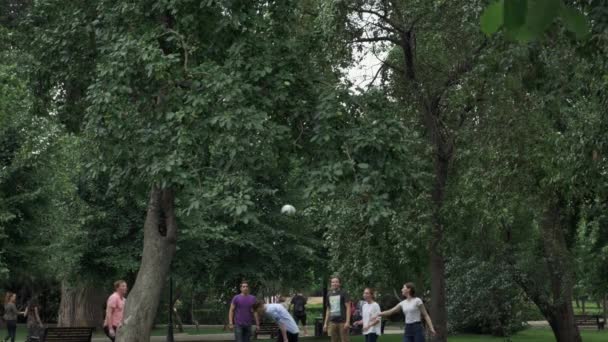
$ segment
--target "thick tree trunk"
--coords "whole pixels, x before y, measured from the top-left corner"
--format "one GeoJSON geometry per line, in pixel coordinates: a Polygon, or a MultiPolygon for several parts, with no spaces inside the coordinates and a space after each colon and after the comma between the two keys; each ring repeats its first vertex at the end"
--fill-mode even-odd
{"type": "MultiPolygon", "coordinates": [[[[443,145],[436,145],[436,147],[435,174],[435,179],[432,196],[434,206],[432,236],[431,234],[430,257],[431,291],[431,298],[430,313],[437,335],[431,339],[434,342],[443,342],[447,341],[447,318],[445,274],[445,261],[442,248],[443,243],[444,231],[441,214],[445,196],[445,187],[447,183],[449,164],[452,155],[451,152],[445,153],[445,149],[443,145]]],[[[437,139],[435,143],[440,143],[437,139]]]]}
{"type": "Polygon", "coordinates": [[[59,327],[95,327],[101,329],[103,322],[104,314],[103,306],[105,301],[105,294],[101,289],[88,285],[74,286],[70,286],[64,281],[61,287],[61,296],[58,321],[59,327]]]}
{"type": "Polygon", "coordinates": [[[431,278],[431,296],[430,315],[437,334],[430,341],[435,342],[447,342],[447,318],[445,272],[445,261],[442,250],[444,235],[444,228],[442,214],[450,165],[453,157],[453,148],[454,140],[448,130],[442,127],[440,106],[441,94],[427,94],[421,87],[416,75],[414,46],[415,37],[413,28],[401,34],[401,42],[400,46],[403,50],[404,76],[411,84],[420,101],[420,106],[422,117],[422,121],[427,131],[431,145],[434,150],[434,182],[432,192],[433,209],[432,214],[433,223],[429,252],[429,262],[431,278]]]}
{"type": "Polygon", "coordinates": [[[562,208],[559,201],[553,201],[544,212],[540,226],[542,234],[543,246],[543,251],[545,256],[545,260],[549,274],[551,302],[541,306],[541,309],[549,322],[555,336],[557,342],[581,342],[582,340],[577,326],[574,321],[574,313],[572,305],[573,288],[575,282],[572,262],[572,258],[567,246],[562,225],[562,208]]]}
{"type": "Polygon", "coordinates": [[[174,195],[172,189],[161,189],[154,187],[151,191],[144,228],[144,244],[141,265],[134,285],[126,302],[123,325],[118,331],[117,342],[149,342],[151,331],[157,311],[163,286],[166,282],[170,267],[176,248],[177,226],[174,208],[174,195]]]}

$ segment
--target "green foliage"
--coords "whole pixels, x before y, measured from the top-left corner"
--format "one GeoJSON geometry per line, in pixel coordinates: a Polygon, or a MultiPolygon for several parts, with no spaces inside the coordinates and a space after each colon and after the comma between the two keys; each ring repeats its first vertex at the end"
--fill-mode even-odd
{"type": "Polygon", "coordinates": [[[524,328],[523,322],[528,318],[523,316],[526,305],[525,297],[521,290],[513,280],[509,267],[497,260],[481,260],[476,257],[470,258],[453,258],[448,265],[448,313],[450,317],[450,330],[460,332],[483,334],[490,334],[496,336],[510,336],[524,328]]]}
{"type": "Polygon", "coordinates": [[[502,27],[504,27],[507,38],[525,42],[537,39],[542,36],[550,25],[554,22],[556,18],[560,18],[566,28],[571,32],[575,34],[579,40],[587,36],[589,32],[589,25],[588,20],[580,10],[565,4],[562,0],[500,0],[493,2],[486,7],[481,17],[481,28],[483,32],[489,35],[495,33],[502,27]]]}

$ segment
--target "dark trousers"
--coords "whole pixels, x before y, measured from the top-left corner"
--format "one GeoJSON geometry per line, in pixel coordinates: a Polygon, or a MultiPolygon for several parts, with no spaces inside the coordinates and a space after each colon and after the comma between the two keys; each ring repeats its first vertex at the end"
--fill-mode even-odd
{"type": "Polygon", "coordinates": [[[305,327],[307,320],[307,316],[304,312],[303,314],[299,313],[300,314],[294,314],[294,319],[297,325],[300,321],[305,327]]]}
{"type": "Polygon", "coordinates": [[[16,331],[17,327],[17,321],[15,320],[7,320],[6,323],[8,335],[4,340],[6,341],[10,340],[11,342],[15,342],[16,331]]]}
{"type": "Polygon", "coordinates": [[[404,337],[404,342],[423,342],[425,341],[424,330],[423,326],[420,321],[415,323],[407,324],[406,323],[404,337]]]}
{"type": "Polygon", "coordinates": [[[236,342],[250,342],[252,338],[252,330],[251,326],[240,326],[236,325],[234,329],[236,342]]]}
{"type": "Polygon", "coordinates": [[[107,337],[113,342],[115,341],[115,337],[117,332],[117,327],[115,326],[113,326],[113,329],[115,333],[115,335],[113,338],[110,334],[110,329],[106,326],[104,326],[103,330],[107,337]]]}
{"type": "Polygon", "coordinates": [[[363,336],[365,336],[365,342],[377,342],[378,336],[376,333],[369,333],[363,336]]]}
{"type": "MultiPolygon", "coordinates": [[[[298,342],[298,340],[299,334],[293,334],[287,331],[286,333],[287,335],[288,341],[286,342],[298,342]]],[[[285,342],[283,339],[282,333],[279,330],[279,336],[278,334],[277,342],[285,342]]]]}

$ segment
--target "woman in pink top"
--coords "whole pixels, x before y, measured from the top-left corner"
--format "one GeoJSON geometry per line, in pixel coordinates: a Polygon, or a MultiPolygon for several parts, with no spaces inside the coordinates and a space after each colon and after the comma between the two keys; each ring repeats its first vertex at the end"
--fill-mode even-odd
{"type": "Polygon", "coordinates": [[[116,332],[119,329],[122,323],[125,301],[125,296],[128,290],[126,281],[119,280],[114,283],[115,292],[107,299],[106,317],[104,323],[104,331],[111,341],[115,342],[116,332]]]}

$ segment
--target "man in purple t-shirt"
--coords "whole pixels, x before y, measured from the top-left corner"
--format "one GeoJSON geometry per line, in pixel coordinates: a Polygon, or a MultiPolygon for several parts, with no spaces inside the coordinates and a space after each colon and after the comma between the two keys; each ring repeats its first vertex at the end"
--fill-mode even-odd
{"type": "Polygon", "coordinates": [[[231,330],[234,330],[235,334],[235,338],[237,342],[251,342],[252,332],[251,325],[255,322],[259,330],[259,319],[257,314],[253,310],[253,306],[256,302],[255,296],[250,295],[249,284],[244,280],[240,285],[241,294],[234,296],[231,302],[229,313],[229,326],[231,330]]]}

